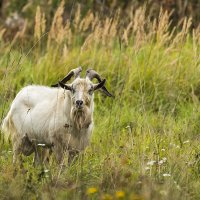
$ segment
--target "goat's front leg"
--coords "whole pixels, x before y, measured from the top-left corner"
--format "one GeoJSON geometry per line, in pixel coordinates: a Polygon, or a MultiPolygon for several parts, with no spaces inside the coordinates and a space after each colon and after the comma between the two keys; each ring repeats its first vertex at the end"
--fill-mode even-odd
{"type": "Polygon", "coordinates": [[[79,151],[77,150],[69,150],[68,160],[68,164],[69,166],[76,161],[77,161],[79,155],[79,151]]]}
{"type": "Polygon", "coordinates": [[[61,144],[59,144],[55,143],[53,149],[54,147],[54,151],[57,162],[61,165],[62,164],[63,166],[64,159],[63,161],[64,158],[63,153],[64,155],[63,146],[62,148],[61,144]]]}
{"type": "Polygon", "coordinates": [[[35,147],[34,156],[34,158],[33,165],[36,166],[40,165],[42,162],[42,149],[38,148],[40,147],[35,147]]]}
{"type": "Polygon", "coordinates": [[[51,150],[43,147],[37,147],[35,148],[34,157],[34,166],[36,166],[40,164],[48,164],[49,162],[49,158],[51,154],[51,150]]]}

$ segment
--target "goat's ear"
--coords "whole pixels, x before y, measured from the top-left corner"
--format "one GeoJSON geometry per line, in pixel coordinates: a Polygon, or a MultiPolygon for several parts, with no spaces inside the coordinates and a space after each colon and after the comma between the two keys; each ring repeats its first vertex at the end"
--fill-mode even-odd
{"type": "Polygon", "coordinates": [[[106,81],[106,79],[103,79],[101,82],[93,85],[93,89],[94,91],[99,89],[103,87],[106,81]]]}
{"type": "Polygon", "coordinates": [[[58,85],[64,89],[66,90],[70,90],[71,92],[72,88],[72,87],[68,85],[64,84],[63,83],[59,81],[58,85]]]}

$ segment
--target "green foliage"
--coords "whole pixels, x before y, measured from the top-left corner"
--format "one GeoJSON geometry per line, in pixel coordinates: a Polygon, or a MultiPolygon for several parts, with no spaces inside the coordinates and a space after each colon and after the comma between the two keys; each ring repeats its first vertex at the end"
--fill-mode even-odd
{"type": "Polygon", "coordinates": [[[39,84],[49,86],[64,77],[69,70],[81,65],[84,72],[88,67],[96,69],[106,80],[106,86],[115,95],[115,99],[107,98],[100,92],[95,94],[95,111],[94,115],[95,127],[90,146],[82,154],[76,163],[69,167],[62,168],[56,164],[53,155],[48,166],[32,167],[32,156],[24,158],[24,169],[12,165],[12,147],[10,143],[6,143],[1,134],[0,159],[0,198],[5,199],[144,199],[199,199],[200,195],[199,189],[200,183],[199,179],[200,167],[199,123],[200,117],[199,111],[200,85],[199,79],[200,75],[200,59],[199,54],[200,44],[188,33],[183,38],[178,40],[176,35],[168,40],[163,36],[160,40],[157,33],[151,37],[147,34],[143,36],[148,39],[140,41],[136,38],[136,33],[132,33],[128,43],[120,43],[117,36],[113,38],[108,34],[109,39],[104,42],[102,38],[96,38],[83,49],[85,40],[80,32],[74,30],[70,45],[64,40],[60,43],[53,43],[46,45],[47,38],[41,38],[40,42],[33,44],[33,37],[30,41],[25,40],[14,45],[2,41],[0,51],[0,111],[1,121],[6,114],[12,101],[20,89],[29,84],[39,84]],[[63,53],[63,45],[67,45],[67,53],[63,53]]]}

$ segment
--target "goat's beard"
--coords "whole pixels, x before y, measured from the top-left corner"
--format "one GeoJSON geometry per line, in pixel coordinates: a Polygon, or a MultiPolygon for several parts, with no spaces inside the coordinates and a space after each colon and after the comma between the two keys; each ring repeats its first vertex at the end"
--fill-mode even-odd
{"type": "Polygon", "coordinates": [[[85,107],[82,109],[78,109],[74,107],[73,107],[71,111],[71,119],[72,121],[74,126],[79,130],[81,130],[83,128],[87,128],[91,122],[91,116],[90,109],[86,107],[85,107]]]}

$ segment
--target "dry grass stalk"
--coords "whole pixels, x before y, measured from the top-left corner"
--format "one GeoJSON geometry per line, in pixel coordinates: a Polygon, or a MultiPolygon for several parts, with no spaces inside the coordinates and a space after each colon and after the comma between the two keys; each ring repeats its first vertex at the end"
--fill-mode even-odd
{"type": "Polygon", "coordinates": [[[122,41],[124,41],[127,46],[129,44],[129,40],[130,34],[129,36],[132,26],[133,28],[133,23],[132,20],[124,30],[122,37],[122,41]]]}
{"type": "Polygon", "coordinates": [[[72,44],[72,38],[73,40],[72,35],[72,31],[70,27],[71,27],[71,24],[69,20],[68,19],[64,28],[64,32],[65,38],[67,41],[66,41],[68,45],[72,44]]]}
{"type": "Polygon", "coordinates": [[[0,29],[0,42],[3,38],[4,34],[6,31],[6,30],[7,29],[4,28],[0,29]]]}
{"type": "Polygon", "coordinates": [[[109,32],[111,38],[115,38],[119,32],[118,30],[120,15],[121,11],[122,10],[118,9],[112,21],[109,32]]]}
{"type": "Polygon", "coordinates": [[[79,25],[81,16],[81,7],[79,3],[77,6],[77,8],[75,13],[75,17],[73,22],[75,30],[78,30],[79,25]]]}
{"type": "Polygon", "coordinates": [[[34,33],[34,37],[37,39],[39,39],[41,35],[40,26],[41,22],[40,24],[41,16],[40,6],[37,6],[35,18],[35,22],[34,33]]]}
{"type": "Polygon", "coordinates": [[[36,39],[40,39],[43,33],[45,32],[46,28],[46,23],[45,14],[41,12],[40,6],[38,6],[36,12],[35,21],[34,32],[34,36],[36,39]]]}
{"type": "Polygon", "coordinates": [[[146,18],[145,15],[146,11],[146,7],[140,7],[140,8],[136,10],[133,20],[133,34],[135,35],[134,42],[135,40],[134,44],[134,48],[136,49],[139,49],[146,37],[145,28],[144,29],[145,25],[146,18]]]}
{"type": "Polygon", "coordinates": [[[66,44],[65,44],[63,48],[63,52],[62,56],[65,61],[68,55],[69,51],[66,44]]]}
{"type": "MultiPolygon", "coordinates": [[[[71,24],[69,20],[68,19],[65,25],[64,24],[63,18],[64,8],[64,1],[62,1],[59,6],[55,13],[53,20],[48,37],[48,42],[47,46],[49,47],[51,43],[51,41],[55,41],[58,45],[61,45],[62,44],[65,39],[66,41],[68,46],[69,45],[72,43],[72,37],[71,24]]],[[[77,16],[76,21],[77,25],[79,22],[79,20],[80,16],[77,16]]]]}
{"type": "Polygon", "coordinates": [[[108,19],[110,18],[106,18],[103,24],[104,24],[102,30],[102,42],[104,46],[108,41],[109,39],[109,32],[110,34],[109,30],[111,26],[112,20],[112,18],[108,19]]]}
{"type": "Polygon", "coordinates": [[[200,47],[200,25],[195,29],[193,29],[192,35],[193,49],[193,53],[195,65],[199,65],[198,64],[200,61],[200,53],[199,55],[200,47]]]}
{"type": "Polygon", "coordinates": [[[93,32],[96,26],[97,25],[98,25],[100,20],[98,15],[97,14],[92,22],[92,25],[91,28],[93,32]]]}
{"type": "Polygon", "coordinates": [[[60,44],[63,41],[64,37],[64,33],[65,33],[63,25],[63,19],[64,5],[64,1],[61,1],[61,2],[58,8],[55,13],[51,27],[48,37],[48,47],[50,44],[51,40],[55,40],[56,42],[60,44]]]}
{"type": "Polygon", "coordinates": [[[94,16],[92,12],[90,11],[92,10],[89,10],[85,17],[81,20],[79,28],[79,31],[87,31],[94,20],[94,16]]]}
{"type": "Polygon", "coordinates": [[[199,26],[195,29],[193,31],[193,38],[195,38],[196,44],[199,45],[200,45],[200,23],[199,26]]]}
{"type": "Polygon", "coordinates": [[[170,19],[171,13],[169,14],[166,10],[164,13],[163,9],[161,9],[159,14],[157,30],[157,36],[156,38],[158,43],[162,44],[161,45],[165,44],[170,40],[172,35],[170,34],[169,29],[171,23],[169,19],[170,19]]]}
{"type": "Polygon", "coordinates": [[[85,40],[82,46],[81,47],[81,52],[85,50],[89,45],[90,44],[94,41],[93,38],[93,34],[89,34],[87,38],[85,40]]]}
{"type": "Polygon", "coordinates": [[[41,32],[42,34],[45,33],[46,27],[46,22],[45,13],[42,13],[41,26],[41,32]]]}
{"type": "Polygon", "coordinates": [[[99,24],[96,25],[94,31],[90,33],[86,39],[85,40],[81,48],[81,52],[82,51],[88,48],[88,47],[92,47],[92,45],[94,45],[95,43],[95,45],[99,44],[100,40],[101,42],[102,34],[102,29],[100,21],[99,24]]]}
{"type": "Polygon", "coordinates": [[[185,18],[183,22],[182,29],[174,38],[172,44],[173,46],[178,44],[182,44],[185,40],[188,34],[192,24],[192,18],[185,18]]]}
{"type": "Polygon", "coordinates": [[[11,46],[13,46],[18,40],[23,38],[25,34],[27,27],[27,20],[25,20],[23,27],[23,28],[16,33],[11,43],[11,46]]]}

